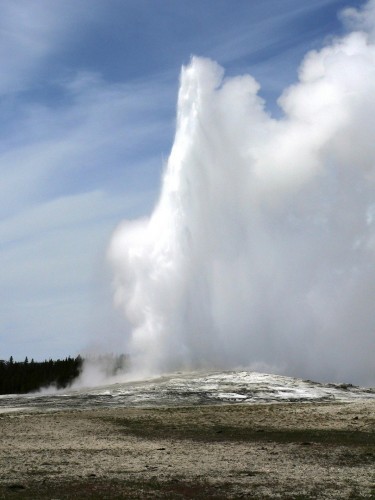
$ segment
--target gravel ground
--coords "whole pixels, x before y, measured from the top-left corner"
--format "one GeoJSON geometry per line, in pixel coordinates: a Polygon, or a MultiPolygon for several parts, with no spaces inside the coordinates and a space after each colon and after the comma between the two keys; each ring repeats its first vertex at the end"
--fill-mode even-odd
{"type": "Polygon", "coordinates": [[[260,498],[313,499],[375,498],[375,400],[362,400],[350,403],[299,403],[201,406],[170,408],[126,408],[49,412],[20,412],[0,414],[0,498],[196,498],[260,498]]]}

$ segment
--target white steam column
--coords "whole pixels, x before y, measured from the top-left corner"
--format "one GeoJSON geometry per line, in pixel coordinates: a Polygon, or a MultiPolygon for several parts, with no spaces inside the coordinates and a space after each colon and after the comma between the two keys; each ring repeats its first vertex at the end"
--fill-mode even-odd
{"type": "Polygon", "coordinates": [[[251,76],[223,79],[223,69],[211,60],[194,58],[181,74],[176,137],[164,176],[160,199],[149,219],[123,223],[113,236],[109,252],[115,273],[115,303],[123,309],[132,329],[130,354],[137,370],[153,373],[202,367],[233,368],[241,366],[324,380],[344,380],[362,384],[374,384],[375,308],[375,50],[373,42],[373,13],[356,17],[368,31],[356,31],[318,52],[308,53],[300,69],[298,83],[286,90],[279,101],[285,116],[277,121],[265,112],[262,100],[257,94],[259,87],[251,76]]]}

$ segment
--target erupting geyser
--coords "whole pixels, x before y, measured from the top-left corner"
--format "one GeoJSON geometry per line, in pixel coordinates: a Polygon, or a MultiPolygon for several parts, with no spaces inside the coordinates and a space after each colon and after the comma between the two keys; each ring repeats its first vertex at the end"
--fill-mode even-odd
{"type": "Polygon", "coordinates": [[[130,346],[133,364],[151,372],[204,367],[231,368],[243,366],[322,380],[341,380],[370,385],[375,383],[375,85],[374,2],[361,12],[349,11],[358,24],[357,30],[317,52],[308,53],[299,71],[299,82],[284,91],[279,102],[285,116],[276,120],[266,112],[255,80],[247,75],[223,80],[223,69],[209,59],[193,58],[189,66],[182,69],[179,94],[176,137],[165,172],[159,201],[149,219],[123,223],[114,235],[109,252],[115,271],[115,302],[122,307],[132,328],[130,346]]]}

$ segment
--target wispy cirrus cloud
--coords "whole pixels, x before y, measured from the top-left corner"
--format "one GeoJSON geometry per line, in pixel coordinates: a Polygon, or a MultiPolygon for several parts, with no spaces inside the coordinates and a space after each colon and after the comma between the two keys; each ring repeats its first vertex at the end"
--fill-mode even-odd
{"type": "MultiPolygon", "coordinates": [[[[74,28],[74,16],[82,17],[85,12],[78,6],[72,11],[72,4],[57,2],[51,3],[44,0],[36,0],[31,3],[24,0],[16,2],[5,0],[0,4],[0,65],[2,69],[0,77],[0,95],[17,92],[24,90],[31,84],[34,78],[38,78],[38,73],[49,58],[54,56],[67,41],[74,28]]],[[[86,14],[90,17],[89,9],[86,14]]]]}
{"type": "Polygon", "coordinates": [[[71,305],[72,320],[58,314],[54,326],[51,317],[47,322],[55,330],[60,344],[59,352],[68,351],[78,329],[84,342],[93,312],[87,310],[89,303],[102,299],[101,285],[109,288],[108,282],[101,284],[98,280],[98,269],[102,269],[106,245],[115,226],[126,212],[131,216],[142,214],[156,196],[157,176],[161,161],[146,146],[163,137],[171,126],[170,119],[163,113],[165,89],[162,83],[153,87],[158,89],[156,100],[148,87],[142,84],[117,86],[105,84],[94,76],[85,74],[62,83],[68,104],[61,107],[31,104],[23,107],[23,119],[18,120],[18,132],[24,139],[18,142],[16,134],[7,137],[8,147],[0,155],[2,182],[0,186],[0,260],[3,271],[0,278],[2,302],[0,309],[5,336],[13,331],[12,341],[6,340],[15,355],[22,345],[18,340],[45,330],[46,318],[63,299],[64,309],[71,305]],[[74,313],[81,301],[85,304],[78,314],[74,313]],[[75,329],[57,324],[75,323],[75,329]],[[63,328],[65,335],[57,334],[63,328]]]}

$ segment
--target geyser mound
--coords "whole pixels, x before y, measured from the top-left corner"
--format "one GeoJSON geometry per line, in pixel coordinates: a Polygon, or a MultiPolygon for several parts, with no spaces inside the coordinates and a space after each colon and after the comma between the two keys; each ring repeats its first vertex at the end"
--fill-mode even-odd
{"type": "Polygon", "coordinates": [[[259,85],[248,75],[224,79],[222,67],[209,60],[194,57],[189,66],[182,69],[178,103],[176,136],[165,172],[159,201],[149,219],[123,223],[114,234],[109,252],[115,271],[115,303],[122,308],[131,327],[130,354],[137,369],[154,372],[191,368],[215,367],[224,369],[243,366],[317,379],[346,380],[360,384],[374,384],[375,272],[375,140],[375,49],[371,33],[357,31],[306,57],[300,69],[298,82],[286,90],[278,100],[285,116],[277,121],[268,114],[258,93],[259,85]]]}

